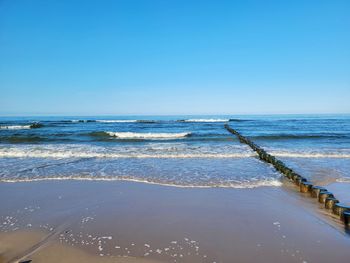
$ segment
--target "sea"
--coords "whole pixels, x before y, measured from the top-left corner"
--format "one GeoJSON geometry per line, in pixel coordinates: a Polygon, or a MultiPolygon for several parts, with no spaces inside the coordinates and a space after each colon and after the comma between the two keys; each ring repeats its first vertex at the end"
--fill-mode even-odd
{"type": "Polygon", "coordinates": [[[20,182],[46,180],[113,180],[135,181],[153,184],[170,185],[176,187],[208,187],[251,188],[267,186],[278,187],[282,185],[281,175],[271,166],[260,161],[252,150],[224,128],[225,123],[237,130],[293,169],[310,180],[325,184],[336,182],[350,183],[350,115],[251,115],[209,116],[102,116],[88,117],[66,116],[44,117],[0,117],[0,182],[20,182]]]}

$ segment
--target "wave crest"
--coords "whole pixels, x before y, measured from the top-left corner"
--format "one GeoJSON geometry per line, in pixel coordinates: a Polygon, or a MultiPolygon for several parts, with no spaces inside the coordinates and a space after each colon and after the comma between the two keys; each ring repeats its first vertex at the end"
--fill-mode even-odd
{"type": "Polygon", "coordinates": [[[138,121],[136,120],[96,120],[96,122],[105,123],[133,123],[138,121]]]}
{"type": "Polygon", "coordinates": [[[3,126],[0,126],[0,129],[11,130],[25,129],[29,129],[31,128],[30,125],[7,125],[3,126]]]}
{"type": "Polygon", "coordinates": [[[85,145],[62,144],[62,145],[51,144],[39,146],[34,144],[33,145],[5,147],[0,147],[0,158],[49,158],[53,159],[62,158],[187,158],[241,158],[246,158],[255,156],[255,153],[244,147],[234,147],[219,149],[208,147],[202,147],[191,149],[181,144],[174,146],[170,146],[166,143],[162,144],[157,143],[155,144],[151,144],[146,147],[119,146],[113,147],[101,147],[85,145]]]}
{"type": "Polygon", "coordinates": [[[115,137],[121,139],[173,139],[184,138],[190,136],[191,134],[190,132],[174,133],[145,133],[125,132],[105,132],[107,135],[115,137]]]}
{"type": "Polygon", "coordinates": [[[207,123],[212,122],[227,122],[231,120],[229,119],[185,119],[183,120],[178,120],[178,122],[209,122],[207,123]]]}
{"type": "Polygon", "coordinates": [[[16,130],[27,129],[31,129],[42,128],[44,125],[40,123],[31,123],[33,124],[19,125],[6,125],[0,126],[0,129],[5,130],[16,130]]]}

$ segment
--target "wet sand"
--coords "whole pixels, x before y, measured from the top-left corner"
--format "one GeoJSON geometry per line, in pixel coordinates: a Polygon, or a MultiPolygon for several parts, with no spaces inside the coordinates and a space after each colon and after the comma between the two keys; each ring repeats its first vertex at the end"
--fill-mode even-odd
{"type": "Polygon", "coordinates": [[[134,263],[138,262],[143,263],[155,263],[160,261],[129,257],[120,257],[116,256],[104,257],[99,256],[84,250],[75,248],[69,245],[63,245],[56,240],[52,240],[46,241],[48,233],[37,231],[15,231],[8,233],[0,233],[0,239],[1,237],[0,249],[3,253],[0,258],[0,262],[16,262],[22,260],[30,259],[33,262],[51,262],[55,263],[64,262],[70,263],[79,262],[96,262],[96,261],[104,263],[118,262],[125,263],[134,263]],[[41,244],[38,247],[37,244],[41,244]]]}
{"type": "MultiPolygon", "coordinates": [[[[0,183],[0,262],[12,262],[19,259],[30,259],[36,262],[195,262],[347,262],[350,256],[350,237],[341,222],[317,204],[316,200],[298,193],[296,187],[284,181],[282,187],[263,187],[251,189],[213,188],[204,189],[172,187],[131,182],[75,181],[43,181],[20,183],[0,183]]],[[[331,187],[342,188],[335,185],[331,187]]]]}

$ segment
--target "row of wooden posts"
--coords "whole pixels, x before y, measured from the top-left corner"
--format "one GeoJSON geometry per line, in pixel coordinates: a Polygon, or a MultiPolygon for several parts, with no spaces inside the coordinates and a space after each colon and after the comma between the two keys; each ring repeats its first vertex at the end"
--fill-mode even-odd
{"type": "Polygon", "coordinates": [[[274,166],[275,169],[281,173],[287,178],[292,181],[298,186],[301,193],[309,193],[311,198],[317,198],[320,203],[324,204],[326,209],[330,210],[334,214],[338,216],[343,221],[345,225],[350,225],[350,206],[339,202],[339,200],[330,192],[326,188],[319,186],[314,185],[305,178],[294,171],[290,168],[285,165],[284,163],[265,151],[264,149],[257,145],[249,139],[242,135],[237,131],[226,124],[225,127],[229,132],[237,136],[241,143],[244,143],[251,147],[258,155],[261,160],[274,166]]]}

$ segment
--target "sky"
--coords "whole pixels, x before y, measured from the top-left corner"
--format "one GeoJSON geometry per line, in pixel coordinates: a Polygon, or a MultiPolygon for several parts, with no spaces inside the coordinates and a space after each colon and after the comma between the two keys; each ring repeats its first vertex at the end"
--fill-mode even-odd
{"type": "Polygon", "coordinates": [[[138,0],[112,1],[67,0],[51,1],[0,0],[0,115],[168,115],[191,114],[292,114],[315,113],[350,113],[350,0],[254,1],[247,0],[213,1],[138,0]]]}

